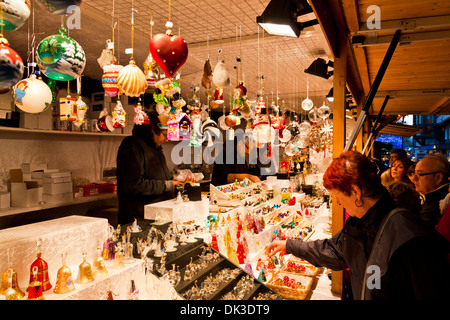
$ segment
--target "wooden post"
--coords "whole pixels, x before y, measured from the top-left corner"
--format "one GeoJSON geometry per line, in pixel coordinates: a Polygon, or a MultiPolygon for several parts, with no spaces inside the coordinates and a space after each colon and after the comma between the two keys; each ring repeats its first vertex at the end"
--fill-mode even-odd
{"type": "MultiPolygon", "coordinates": [[[[333,103],[333,158],[338,157],[342,152],[345,146],[346,134],[346,90],[347,68],[347,39],[346,34],[343,30],[339,35],[339,57],[335,57],[334,64],[334,71],[333,94],[334,98],[333,103]]],[[[344,214],[344,210],[342,206],[337,204],[336,198],[332,197],[332,234],[334,235],[343,228],[344,214]]],[[[332,279],[331,290],[336,293],[341,294],[342,292],[343,280],[343,275],[342,271],[332,271],[332,279]]]]}

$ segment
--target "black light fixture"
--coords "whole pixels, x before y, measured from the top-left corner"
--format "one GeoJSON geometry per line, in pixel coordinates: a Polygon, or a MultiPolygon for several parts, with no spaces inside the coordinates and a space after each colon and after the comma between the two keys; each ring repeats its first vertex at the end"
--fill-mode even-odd
{"type": "Polygon", "coordinates": [[[333,75],[333,70],[329,71],[328,72],[328,67],[334,67],[334,63],[331,60],[327,62],[323,59],[321,58],[317,58],[306,70],[305,68],[305,73],[306,73],[318,76],[327,79],[331,76],[333,75]]]}
{"type": "Polygon", "coordinates": [[[292,37],[299,37],[302,30],[307,27],[318,24],[318,20],[316,19],[304,22],[298,22],[297,17],[313,12],[311,7],[306,0],[271,0],[264,11],[262,15],[256,18],[256,21],[268,34],[292,37]]]}
{"type": "Polygon", "coordinates": [[[331,103],[334,99],[333,92],[333,87],[332,87],[329,92],[326,96],[326,97],[331,103]]]}

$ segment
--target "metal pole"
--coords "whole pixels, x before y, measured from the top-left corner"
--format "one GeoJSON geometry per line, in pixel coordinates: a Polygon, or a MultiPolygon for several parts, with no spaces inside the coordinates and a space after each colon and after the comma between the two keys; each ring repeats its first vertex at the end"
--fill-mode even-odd
{"type": "Polygon", "coordinates": [[[354,144],[359,133],[365,120],[368,111],[370,107],[384,75],[391,59],[398,43],[401,35],[401,31],[399,28],[395,33],[380,67],[377,74],[372,86],[366,99],[363,107],[350,137],[347,144],[344,149],[344,152],[350,150],[354,144]]]}

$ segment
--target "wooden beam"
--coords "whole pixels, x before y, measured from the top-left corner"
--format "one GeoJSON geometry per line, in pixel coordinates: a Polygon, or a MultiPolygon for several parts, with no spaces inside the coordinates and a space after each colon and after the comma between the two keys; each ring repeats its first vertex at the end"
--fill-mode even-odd
{"type": "MultiPolygon", "coordinates": [[[[346,137],[346,92],[347,70],[347,37],[345,32],[340,32],[339,47],[340,48],[339,57],[335,59],[334,64],[333,101],[333,159],[339,156],[344,148],[346,137]]],[[[343,227],[344,217],[344,208],[340,205],[338,205],[336,200],[333,196],[332,204],[332,233],[333,235],[340,231],[343,227]]],[[[343,281],[343,275],[342,271],[338,272],[332,271],[332,291],[336,293],[342,293],[343,281]]]]}
{"type": "Polygon", "coordinates": [[[375,31],[394,31],[401,28],[402,32],[412,31],[418,29],[431,28],[442,27],[446,27],[450,26],[450,15],[442,15],[444,16],[423,17],[419,18],[407,19],[389,20],[385,21],[380,21],[380,28],[375,30],[367,28],[367,23],[361,22],[359,26],[359,30],[352,34],[358,34],[367,32],[371,33],[375,31]]]}
{"type": "Polygon", "coordinates": [[[449,106],[450,104],[450,97],[445,97],[441,99],[440,100],[440,101],[433,106],[430,111],[430,115],[433,115],[438,113],[443,109],[449,106]]]}

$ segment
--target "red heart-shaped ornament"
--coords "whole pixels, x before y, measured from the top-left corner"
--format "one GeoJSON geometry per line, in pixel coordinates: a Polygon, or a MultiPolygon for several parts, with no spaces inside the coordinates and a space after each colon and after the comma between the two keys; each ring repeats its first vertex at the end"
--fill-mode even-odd
{"type": "Polygon", "coordinates": [[[152,37],[149,45],[150,51],[154,59],[157,63],[162,69],[170,79],[186,61],[188,56],[188,49],[187,45],[185,41],[182,37],[174,35],[168,34],[157,34],[152,37]]]}

